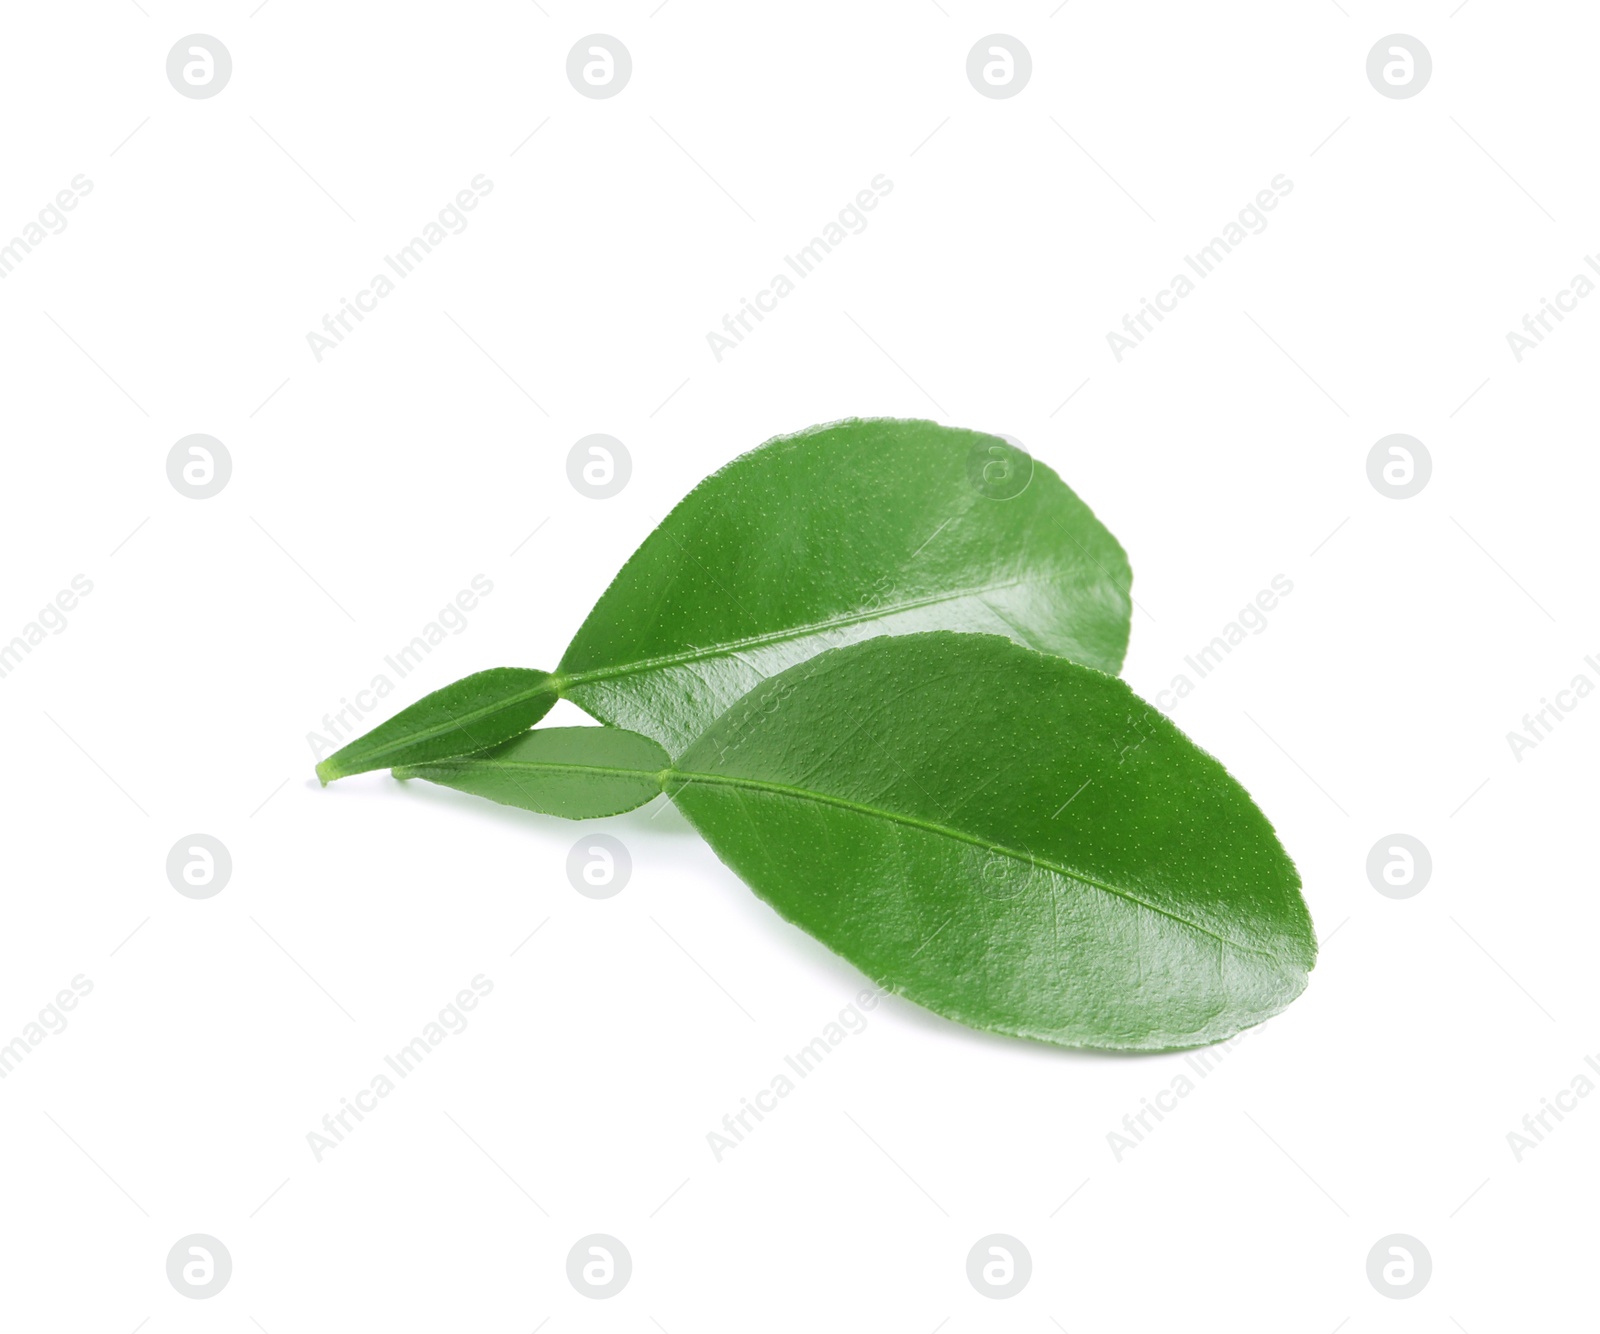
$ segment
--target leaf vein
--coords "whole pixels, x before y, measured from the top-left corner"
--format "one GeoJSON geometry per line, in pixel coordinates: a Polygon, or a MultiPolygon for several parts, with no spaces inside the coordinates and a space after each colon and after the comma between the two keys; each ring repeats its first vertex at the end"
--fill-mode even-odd
{"type": "Polygon", "coordinates": [[[1058,577],[1013,580],[936,594],[828,617],[818,621],[677,652],[600,668],[557,674],[561,687],[610,680],[642,672],[702,661],[714,657],[734,655],[740,651],[800,639],[832,630],[887,618],[898,613],[965,599],[983,600],[984,595],[1037,584],[1058,582],[1058,577]]]}
{"type": "Polygon", "coordinates": [[[672,769],[665,774],[668,781],[677,780],[749,791],[761,791],[784,798],[826,805],[957,840],[1056,874],[1136,905],[1240,951],[1278,961],[1274,953],[1228,937],[1178,913],[1050,859],[929,820],[813,790],[768,780],[672,769]]]}

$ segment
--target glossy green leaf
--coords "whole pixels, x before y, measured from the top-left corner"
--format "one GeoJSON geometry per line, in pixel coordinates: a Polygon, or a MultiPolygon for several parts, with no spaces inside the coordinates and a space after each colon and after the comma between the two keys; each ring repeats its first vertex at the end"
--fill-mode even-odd
{"type": "Polygon", "coordinates": [[[319,763],[315,769],[322,784],[365,771],[426,761],[481,750],[534,726],[559,698],[551,673],[521,668],[493,668],[468,676],[427,696],[319,763]]]}
{"type": "Polygon", "coordinates": [[[922,421],[854,419],[775,439],[729,464],[696,487],[643,542],[590,613],[560,662],[561,693],[601,721],[644,732],[677,754],[757,682],[825,650],[875,636],[941,629],[991,633],[1113,673],[1119,670],[1128,643],[1131,577],[1125,553],[1085,505],[1050,469],[999,437],[922,421]]]}
{"type": "MultiPolygon", "coordinates": [[[[652,753],[637,773],[639,804],[663,786],[718,853],[764,900],[889,989],[970,1026],[1075,1046],[1159,1050],[1216,1042],[1279,1011],[1304,989],[1316,944],[1295,869],[1258,807],[1223,768],[1116,678],[988,636],[933,633],[873,640],[822,654],[762,683],[717,719],[669,769],[652,753]]],[[[475,789],[515,805],[525,804],[515,787],[481,776],[475,789]]],[[[611,729],[576,729],[577,754],[611,729]]],[[[487,761],[474,757],[453,764],[451,784],[487,761]]]]}
{"type": "Polygon", "coordinates": [[[507,740],[541,717],[546,685],[602,721],[645,733],[676,754],[757,682],[819,652],[871,637],[939,629],[992,633],[1114,673],[1120,669],[1129,634],[1131,576],[1124,551],[1088,508],[1050,469],[1000,437],[920,421],[854,419],[771,440],[705,479],[651,532],[600,599],[572,640],[554,677],[508,670],[481,673],[437,692],[322,762],[323,781],[386,765],[412,763],[507,740]],[[471,713],[471,723],[453,731],[456,713],[471,713]]]}
{"type": "Polygon", "coordinates": [[[539,729],[482,753],[394,769],[395,778],[418,777],[523,809],[570,818],[591,818],[619,813],[636,807],[659,795],[670,759],[657,742],[636,733],[601,726],[539,729]]]}

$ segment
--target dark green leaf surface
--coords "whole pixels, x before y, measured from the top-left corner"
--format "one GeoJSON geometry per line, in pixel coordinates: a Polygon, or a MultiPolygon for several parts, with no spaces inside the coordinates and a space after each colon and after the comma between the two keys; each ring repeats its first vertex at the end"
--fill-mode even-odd
{"type": "Polygon", "coordinates": [[[870,642],[819,657],[757,687],[681,757],[669,782],[675,800],[722,858],[774,907],[890,989],[968,1025],[1071,1045],[1139,1049],[1179,1048],[1222,1039],[1281,1010],[1303,989],[1316,942],[1294,867],[1261,812],[1225,770],[1117,679],[989,637],[936,634],[870,642]]]}
{"type": "Polygon", "coordinates": [[[419,777],[512,806],[567,818],[591,818],[628,811],[659,795],[670,760],[665,751],[651,739],[632,732],[600,727],[538,729],[486,752],[395,769],[396,778],[419,777]]]}
{"type": "MultiPolygon", "coordinates": [[[[717,720],[669,769],[659,749],[639,752],[633,786],[616,790],[637,806],[663,785],[724,861],[776,909],[890,989],[967,1025],[1074,1046],[1159,1050],[1219,1041],[1280,1011],[1304,988],[1316,945],[1296,872],[1262,813],[1223,768],[1116,678],[988,636],[934,633],[881,638],[819,655],[759,685],[717,720]]],[[[511,804],[552,811],[554,798],[492,771],[497,758],[474,757],[416,771],[511,804]]],[[[591,766],[620,733],[603,728],[570,729],[567,756],[591,766]]]]}
{"type": "Polygon", "coordinates": [[[466,753],[512,738],[541,718],[556,696],[570,698],[597,719],[652,736],[677,754],[757,682],[827,649],[879,635],[945,629],[995,634],[1114,673],[1120,669],[1129,636],[1131,574],[1123,549],[1086,506],[1051,470],[1000,437],[920,421],[856,418],[769,441],[702,481],[643,542],[595,606],[564,654],[557,676],[511,668],[481,672],[434,693],[318,765],[323,782],[372,769],[466,753]]]}
{"type": "Polygon", "coordinates": [[[546,714],[558,698],[553,676],[546,672],[520,668],[494,668],[474,674],[430,694],[319,763],[316,772],[324,785],[331,781],[370,770],[417,763],[484,749],[530,728],[546,714]]]}
{"type": "Polygon", "coordinates": [[[602,721],[652,735],[676,755],[757,682],[827,649],[879,635],[942,629],[992,633],[1114,673],[1120,669],[1129,633],[1131,575],[1124,552],[1086,506],[1052,471],[1000,437],[918,421],[857,418],[770,441],[707,478],[645,539],[578,630],[558,668],[561,693],[602,721]]]}

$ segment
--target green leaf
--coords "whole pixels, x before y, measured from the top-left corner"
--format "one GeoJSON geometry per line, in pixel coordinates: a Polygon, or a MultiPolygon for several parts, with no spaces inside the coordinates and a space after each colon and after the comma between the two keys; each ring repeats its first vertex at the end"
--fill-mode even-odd
{"type": "MultiPolygon", "coordinates": [[[[716,720],[670,768],[657,751],[641,752],[628,798],[638,805],[663,786],[727,864],[773,907],[889,989],[969,1026],[1074,1046],[1160,1050],[1217,1042],[1282,1010],[1304,987],[1317,949],[1296,871],[1264,816],[1228,772],[1117,678],[989,636],[932,633],[874,640],[822,654],[762,683],[716,720]]],[[[530,793],[479,770],[492,759],[452,761],[448,782],[526,806],[530,793]]],[[[569,755],[594,757],[613,729],[574,728],[569,755]]]]}
{"type": "Polygon", "coordinates": [[[536,722],[559,694],[601,721],[643,732],[677,753],[757,682],[822,651],[879,635],[943,629],[1002,634],[1019,643],[1114,673],[1120,669],[1129,636],[1131,575],[1125,553],[1083,502],[1047,467],[1001,437],[921,421],[853,419],[768,441],[701,482],[644,541],[597,603],[569,645],[556,676],[510,669],[482,672],[434,693],[317,766],[323,782],[375,768],[468,752],[504,741],[536,722]]]}
{"type": "Polygon", "coordinates": [[[941,629],[992,633],[1114,673],[1119,670],[1128,641],[1131,574],[1117,541],[1055,473],[1000,437],[920,421],[854,419],[771,440],[707,478],[668,515],[629,559],[576,634],[558,667],[561,692],[599,720],[651,735],[676,755],[756,683],[824,650],[875,636],[941,629]]]}
{"type": "Polygon", "coordinates": [[[321,783],[375,769],[412,764],[484,749],[533,726],[548,712],[559,696],[550,673],[522,668],[493,668],[468,676],[427,696],[319,763],[315,768],[321,783]]]}
{"type": "Polygon", "coordinates": [[[578,819],[611,815],[636,808],[661,793],[663,777],[671,762],[665,751],[653,740],[635,733],[610,728],[580,727],[536,730],[483,753],[395,768],[395,778],[417,777],[527,810],[578,819]]]}
{"type": "Polygon", "coordinates": [[[1295,869],[1261,812],[1227,771],[1118,679],[990,637],[935,634],[870,642],[816,658],[757,687],[682,756],[670,781],[674,799],[726,863],[779,911],[892,990],[971,1026],[1080,1046],[1165,1050],[1216,1041],[1279,1011],[1303,989],[1316,945],[1295,869]]]}

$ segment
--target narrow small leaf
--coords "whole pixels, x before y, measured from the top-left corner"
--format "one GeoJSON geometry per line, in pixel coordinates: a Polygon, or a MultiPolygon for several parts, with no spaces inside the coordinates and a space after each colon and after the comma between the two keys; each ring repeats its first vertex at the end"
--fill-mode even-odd
{"type": "Polygon", "coordinates": [[[317,764],[316,771],[322,783],[375,769],[411,764],[481,750],[497,744],[530,728],[549,711],[559,696],[551,674],[524,668],[493,668],[470,675],[428,695],[317,764]]]}
{"type": "Polygon", "coordinates": [[[822,654],[761,684],[714,723],[674,766],[667,790],[719,856],[773,907],[893,991],[967,1025],[1074,1046],[1161,1050],[1219,1041],[1280,1011],[1304,988],[1317,948],[1296,871],[1264,816],[1222,766],[1116,678],[988,636],[935,633],[881,638],[822,654]]]}
{"type": "Polygon", "coordinates": [[[417,777],[523,809],[577,819],[617,814],[641,806],[662,792],[662,778],[670,763],[667,753],[653,740],[635,733],[601,727],[539,729],[483,753],[395,768],[396,778],[417,777]]]}

